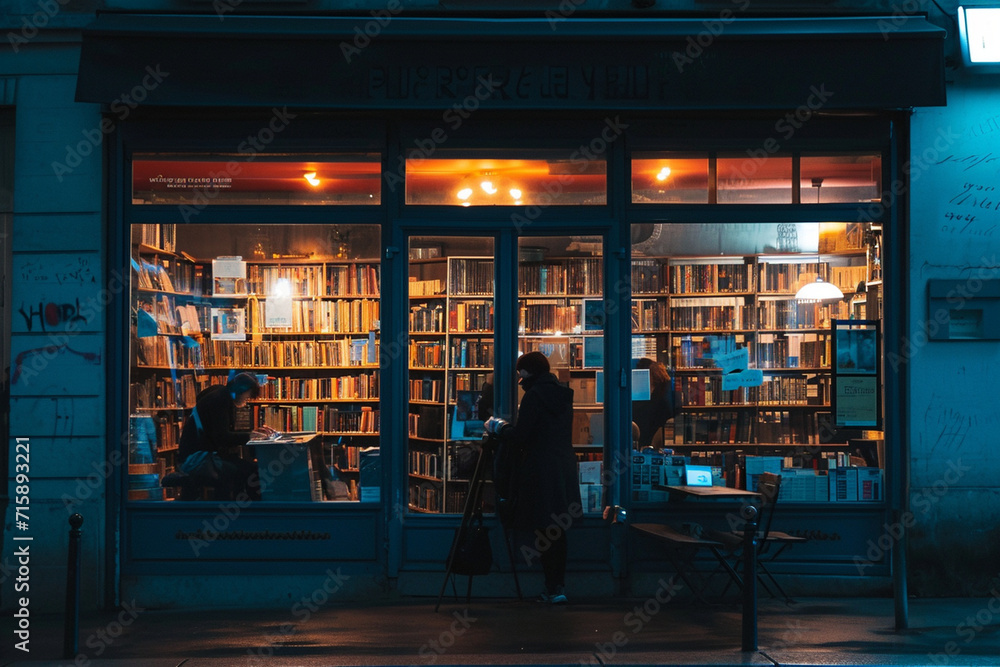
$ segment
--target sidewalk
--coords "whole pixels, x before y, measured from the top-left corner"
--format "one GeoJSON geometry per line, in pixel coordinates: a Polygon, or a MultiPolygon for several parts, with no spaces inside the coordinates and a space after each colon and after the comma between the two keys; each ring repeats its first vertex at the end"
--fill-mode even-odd
{"type": "Polygon", "coordinates": [[[909,630],[895,632],[893,599],[802,599],[790,604],[771,599],[759,601],[758,651],[741,652],[741,609],[738,602],[710,606],[652,599],[573,600],[566,606],[552,607],[531,601],[473,599],[470,603],[446,597],[437,613],[434,598],[412,598],[347,605],[328,605],[312,611],[302,605],[282,609],[172,611],[132,609],[88,616],[80,621],[79,657],[62,661],[63,629],[60,615],[41,616],[31,619],[30,654],[11,647],[11,617],[4,618],[2,666],[73,665],[148,667],[209,667],[265,665],[293,666],[360,665],[567,665],[572,664],[671,665],[1000,665],[1000,599],[911,599],[909,606],[909,630]]]}

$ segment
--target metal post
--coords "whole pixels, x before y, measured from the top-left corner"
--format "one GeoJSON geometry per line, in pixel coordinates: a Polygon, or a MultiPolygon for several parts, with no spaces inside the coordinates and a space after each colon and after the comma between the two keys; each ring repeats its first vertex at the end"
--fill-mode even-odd
{"type": "Polygon", "coordinates": [[[83,516],[76,512],[68,519],[71,526],[69,534],[69,543],[67,567],[67,579],[64,624],[64,644],[63,659],[74,659],[78,653],[79,635],[79,609],[81,553],[79,546],[82,533],[80,529],[84,521],[83,516]]]}
{"type": "Polygon", "coordinates": [[[756,651],[758,647],[757,618],[757,575],[756,571],[757,555],[756,551],[757,539],[757,525],[758,509],[752,505],[748,505],[742,508],[741,513],[746,522],[744,526],[743,557],[742,620],[742,652],[756,651]]]}

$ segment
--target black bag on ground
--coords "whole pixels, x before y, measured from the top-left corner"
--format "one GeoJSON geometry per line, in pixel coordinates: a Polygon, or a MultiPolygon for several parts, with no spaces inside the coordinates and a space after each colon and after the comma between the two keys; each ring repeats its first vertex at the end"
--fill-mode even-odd
{"type": "Polygon", "coordinates": [[[482,513],[477,511],[468,525],[460,528],[451,566],[451,571],[456,574],[469,575],[481,575],[488,574],[493,564],[493,559],[488,528],[484,525],[482,513]]]}

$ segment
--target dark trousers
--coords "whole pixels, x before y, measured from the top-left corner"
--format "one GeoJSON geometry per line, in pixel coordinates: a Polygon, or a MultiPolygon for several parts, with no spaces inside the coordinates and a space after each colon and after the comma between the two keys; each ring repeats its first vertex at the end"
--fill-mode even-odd
{"type": "Polygon", "coordinates": [[[568,546],[567,535],[565,531],[560,531],[558,537],[550,541],[550,547],[540,552],[540,560],[544,574],[546,588],[548,592],[552,593],[559,587],[563,586],[565,582],[565,575],[568,552],[568,546]]]}

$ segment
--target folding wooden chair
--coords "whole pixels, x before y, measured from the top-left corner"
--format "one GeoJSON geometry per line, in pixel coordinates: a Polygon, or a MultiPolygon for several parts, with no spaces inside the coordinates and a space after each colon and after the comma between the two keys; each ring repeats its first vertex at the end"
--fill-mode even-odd
{"type": "Polygon", "coordinates": [[[680,577],[698,599],[707,603],[704,593],[710,578],[719,568],[707,576],[702,575],[694,564],[694,557],[699,551],[706,550],[710,552],[729,576],[731,580],[726,584],[736,583],[741,589],[742,583],[740,576],[728,561],[722,551],[726,545],[721,542],[688,534],[664,524],[652,523],[631,524],[631,528],[641,534],[653,538],[665,547],[664,553],[680,577]]]}

